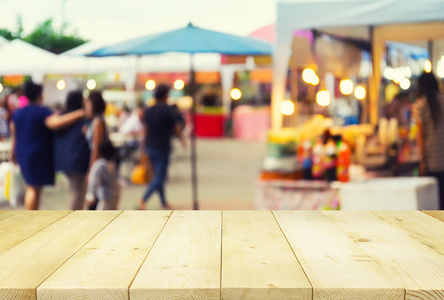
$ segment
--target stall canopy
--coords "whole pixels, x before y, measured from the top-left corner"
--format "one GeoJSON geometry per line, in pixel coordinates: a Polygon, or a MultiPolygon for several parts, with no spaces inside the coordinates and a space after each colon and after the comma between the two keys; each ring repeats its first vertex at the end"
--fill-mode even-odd
{"type": "Polygon", "coordinates": [[[49,65],[53,64],[54,60],[57,56],[56,55],[18,39],[17,39],[0,46],[0,75],[31,75],[40,82],[44,74],[43,70],[49,65]]]}
{"type": "Polygon", "coordinates": [[[0,46],[9,42],[10,41],[4,38],[5,37],[0,36],[0,46]]]}
{"type": "Polygon", "coordinates": [[[370,119],[372,123],[376,123],[378,118],[378,109],[380,78],[381,78],[380,62],[384,53],[385,41],[398,41],[428,47],[433,50],[431,57],[435,67],[443,49],[444,31],[444,0],[353,0],[294,0],[292,1],[279,1],[278,6],[278,15],[276,31],[276,44],[273,55],[273,67],[274,73],[272,103],[273,129],[279,129],[282,125],[282,116],[279,110],[280,104],[285,96],[285,85],[289,59],[291,54],[293,31],[303,29],[312,30],[347,38],[359,39],[372,43],[373,74],[370,84],[369,96],[370,104],[370,119]]]}

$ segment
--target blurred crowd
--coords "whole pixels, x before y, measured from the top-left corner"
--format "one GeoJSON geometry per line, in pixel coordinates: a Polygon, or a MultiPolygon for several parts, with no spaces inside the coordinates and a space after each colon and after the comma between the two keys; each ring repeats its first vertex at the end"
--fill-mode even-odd
{"type": "Polygon", "coordinates": [[[26,186],[24,201],[25,208],[31,210],[39,209],[43,187],[55,184],[56,172],[63,172],[68,180],[71,197],[70,210],[89,209],[117,209],[119,205],[121,187],[127,184],[128,178],[119,175],[119,170],[123,161],[130,161],[134,167],[142,168],[144,172],[138,174],[138,183],[147,183],[147,189],[140,199],[138,209],[145,209],[148,200],[155,191],[159,194],[163,208],[171,208],[165,198],[164,190],[172,148],[171,141],[175,135],[186,148],[186,139],[182,133],[185,126],[185,120],[177,106],[168,106],[170,87],[165,85],[159,85],[155,92],[155,104],[149,107],[141,103],[131,110],[126,107],[118,110],[108,105],[99,91],[91,91],[86,95],[80,90],[71,91],[63,104],[51,109],[43,105],[43,87],[29,80],[21,87],[14,90],[2,100],[0,110],[0,141],[11,140],[10,161],[18,165],[26,186]],[[105,116],[110,109],[114,110],[113,115],[117,121],[110,125],[105,116]]]}

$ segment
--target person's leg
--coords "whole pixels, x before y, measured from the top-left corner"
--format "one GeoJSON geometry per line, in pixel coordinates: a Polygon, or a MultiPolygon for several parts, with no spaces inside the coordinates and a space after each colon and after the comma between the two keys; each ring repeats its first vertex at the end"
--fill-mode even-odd
{"type": "Polygon", "coordinates": [[[162,151],[161,156],[161,162],[159,178],[160,182],[161,182],[158,190],[161,202],[162,207],[165,208],[170,208],[170,207],[166,200],[165,195],[165,184],[167,179],[170,156],[170,152],[168,151],[162,151]]]}
{"type": "Polygon", "coordinates": [[[70,209],[73,210],[81,210],[84,208],[86,188],[86,178],[85,180],[86,175],[82,174],[67,174],[67,176],[69,180],[69,187],[71,195],[71,202],[70,209]]]}
{"type": "Polygon", "coordinates": [[[146,208],[146,203],[153,193],[157,190],[158,190],[161,185],[162,181],[161,179],[162,171],[162,161],[158,150],[154,149],[150,149],[152,150],[149,150],[149,157],[152,165],[154,169],[154,176],[152,180],[149,184],[146,191],[143,196],[141,201],[140,202],[140,206],[141,210],[146,208]]]}
{"type": "Polygon", "coordinates": [[[41,197],[41,195],[43,188],[42,186],[27,186],[25,196],[25,209],[28,210],[38,210],[41,197]]]}
{"type": "Polygon", "coordinates": [[[118,203],[118,199],[109,199],[102,201],[104,205],[100,208],[103,210],[117,210],[118,203]]]}

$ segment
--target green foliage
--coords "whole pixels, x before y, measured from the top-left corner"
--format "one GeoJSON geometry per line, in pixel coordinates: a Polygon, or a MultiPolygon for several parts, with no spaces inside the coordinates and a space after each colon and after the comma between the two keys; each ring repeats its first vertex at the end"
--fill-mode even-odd
{"type": "Polygon", "coordinates": [[[22,18],[18,15],[17,22],[17,26],[15,32],[5,28],[0,29],[0,36],[10,40],[18,38],[36,46],[57,54],[59,54],[81,45],[88,41],[81,38],[74,33],[70,34],[66,34],[66,23],[61,30],[56,30],[53,26],[53,20],[49,19],[38,25],[31,33],[24,37],[23,36],[23,31],[22,18]]]}
{"type": "Polygon", "coordinates": [[[23,26],[22,18],[23,17],[19,16],[17,18],[17,27],[15,37],[16,35],[16,37],[21,39],[23,34],[24,29],[23,26]]]}
{"type": "Polygon", "coordinates": [[[13,31],[4,28],[0,29],[0,35],[8,40],[12,40],[18,38],[22,39],[21,38],[23,33],[23,29],[22,20],[21,16],[18,16],[17,19],[17,25],[16,32],[11,32],[13,31]]]}
{"type": "Polygon", "coordinates": [[[2,29],[4,28],[0,29],[0,36],[1,36],[8,40],[12,40],[15,39],[15,36],[10,30],[6,29],[2,29]]]}
{"type": "Polygon", "coordinates": [[[25,41],[44,49],[57,54],[64,52],[81,45],[87,41],[73,34],[69,35],[63,34],[62,31],[56,31],[53,27],[53,19],[48,19],[36,27],[33,32],[32,32],[24,38],[25,41]]]}

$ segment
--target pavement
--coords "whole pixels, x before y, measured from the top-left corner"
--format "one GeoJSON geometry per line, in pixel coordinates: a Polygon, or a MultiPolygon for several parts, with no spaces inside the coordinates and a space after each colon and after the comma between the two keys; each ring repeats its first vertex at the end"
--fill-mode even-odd
{"type": "MultiPolygon", "coordinates": [[[[253,201],[256,181],[265,155],[266,146],[264,142],[249,142],[230,139],[199,139],[197,143],[198,165],[198,196],[200,209],[207,210],[234,210],[254,209],[253,201]]],[[[176,146],[169,174],[169,179],[166,189],[166,197],[173,209],[184,210],[192,209],[191,171],[190,154],[190,149],[185,150],[176,146]]],[[[56,186],[45,188],[40,209],[55,210],[69,209],[69,195],[66,181],[61,178],[56,186]]],[[[139,200],[147,187],[130,185],[122,188],[122,193],[119,208],[125,210],[136,209],[139,200]]],[[[161,209],[159,197],[155,193],[148,202],[148,209],[154,210],[161,209]]],[[[121,174],[129,174],[130,168],[124,166],[121,174]]],[[[9,209],[1,206],[0,209],[9,209]]]]}

